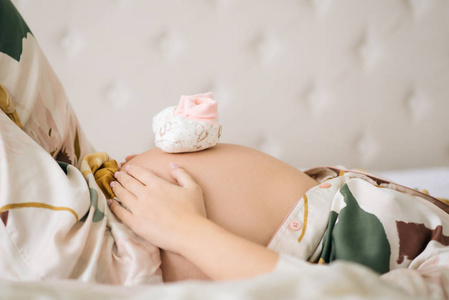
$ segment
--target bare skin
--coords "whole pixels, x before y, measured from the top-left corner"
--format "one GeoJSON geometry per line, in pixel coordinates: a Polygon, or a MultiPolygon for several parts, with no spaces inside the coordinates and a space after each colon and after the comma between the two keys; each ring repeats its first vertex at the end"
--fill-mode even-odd
{"type": "MultiPolygon", "coordinates": [[[[201,152],[178,154],[168,154],[154,148],[131,159],[128,163],[147,168],[168,181],[176,183],[166,166],[171,162],[175,162],[189,173],[202,189],[208,219],[230,232],[260,245],[266,246],[277,229],[294,205],[306,191],[318,183],[297,169],[266,154],[246,147],[228,144],[220,144],[212,148],[201,152]]],[[[190,279],[209,279],[206,275],[192,263],[180,255],[173,252],[162,251],[162,268],[164,281],[168,282],[190,279]]]]}

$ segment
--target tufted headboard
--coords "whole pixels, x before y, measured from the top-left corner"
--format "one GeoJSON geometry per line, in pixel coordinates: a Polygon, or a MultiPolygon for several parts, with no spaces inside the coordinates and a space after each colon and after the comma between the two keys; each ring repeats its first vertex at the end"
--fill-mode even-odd
{"type": "Polygon", "coordinates": [[[152,116],[167,106],[176,105],[180,95],[212,91],[219,103],[220,120],[223,125],[222,142],[237,143],[256,148],[301,168],[319,165],[341,165],[374,169],[395,169],[415,167],[449,166],[449,0],[297,0],[134,0],[15,0],[15,4],[26,20],[61,80],[88,137],[99,151],[106,151],[119,160],[128,154],[139,153],[153,146],[152,116]]]}

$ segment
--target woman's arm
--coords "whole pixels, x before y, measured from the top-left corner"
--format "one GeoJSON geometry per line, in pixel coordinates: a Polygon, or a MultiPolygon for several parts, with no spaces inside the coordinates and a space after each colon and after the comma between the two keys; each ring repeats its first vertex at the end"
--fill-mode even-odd
{"type": "Polygon", "coordinates": [[[125,209],[116,201],[111,201],[111,210],[134,231],[145,239],[166,250],[179,253],[194,263],[205,273],[213,279],[232,279],[252,276],[271,271],[277,262],[277,253],[266,248],[229,232],[207,219],[201,188],[184,169],[172,164],[171,173],[179,185],[173,184],[161,178],[145,168],[134,166],[127,166],[126,171],[117,173],[118,183],[112,185],[114,192],[120,200],[129,210],[125,209]]]}
{"type": "Polygon", "coordinates": [[[262,246],[233,234],[225,230],[214,223],[207,219],[202,218],[196,220],[196,224],[192,224],[191,230],[178,240],[180,253],[195,264],[207,275],[213,279],[233,279],[249,277],[272,271],[277,263],[278,255],[277,253],[262,246]]]}

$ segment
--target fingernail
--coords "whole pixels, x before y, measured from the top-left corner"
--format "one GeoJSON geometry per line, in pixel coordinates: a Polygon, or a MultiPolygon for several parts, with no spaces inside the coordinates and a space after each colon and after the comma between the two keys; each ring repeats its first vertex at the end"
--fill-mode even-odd
{"type": "Polygon", "coordinates": [[[108,199],[107,202],[108,205],[110,206],[112,203],[112,199],[108,199]]]}
{"type": "Polygon", "coordinates": [[[115,186],[117,183],[116,181],[112,181],[110,184],[110,186],[111,188],[115,186]]]}
{"type": "Polygon", "coordinates": [[[172,162],[171,161],[170,166],[171,168],[176,169],[180,167],[176,164],[177,163],[172,162]]]}
{"type": "Polygon", "coordinates": [[[130,169],[130,165],[126,165],[125,167],[125,171],[128,171],[130,169]]]}
{"type": "Polygon", "coordinates": [[[114,174],[114,178],[115,176],[117,178],[119,174],[119,172],[115,172],[114,174]]]}

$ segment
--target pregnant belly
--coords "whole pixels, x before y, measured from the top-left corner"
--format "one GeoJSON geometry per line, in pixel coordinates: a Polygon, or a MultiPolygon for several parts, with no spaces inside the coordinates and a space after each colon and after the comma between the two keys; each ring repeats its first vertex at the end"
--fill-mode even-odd
{"type": "MultiPolygon", "coordinates": [[[[152,149],[134,158],[130,163],[146,167],[162,177],[173,182],[169,172],[169,163],[173,161],[187,170],[202,187],[208,218],[231,232],[261,245],[266,245],[294,204],[308,189],[318,183],[297,169],[283,162],[261,152],[241,146],[226,144],[220,144],[213,148],[200,152],[180,154],[172,154],[164,153],[158,149],[152,149]]],[[[191,263],[181,256],[170,252],[162,251],[161,256],[164,281],[175,281],[189,279],[208,279],[205,275],[191,263]]]]}

